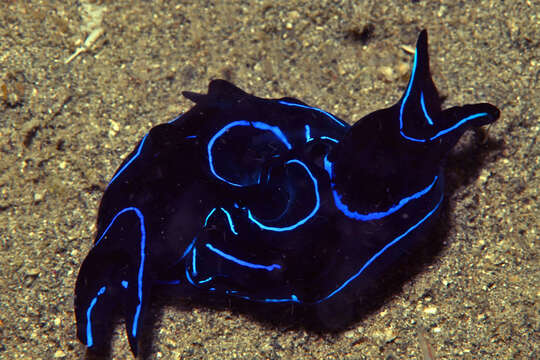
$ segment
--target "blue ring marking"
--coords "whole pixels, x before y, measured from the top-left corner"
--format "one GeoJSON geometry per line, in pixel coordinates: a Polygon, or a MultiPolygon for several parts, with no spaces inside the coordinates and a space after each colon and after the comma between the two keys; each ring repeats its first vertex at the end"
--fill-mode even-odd
{"type": "Polygon", "coordinates": [[[421,91],[420,98],[421,106],[425,117],[429,125],[433,125],[433,122],[427,111],[426,107],[425,106],[423,91],[421,91]]]}
{"type": "Polygon", "coordinates": [[[309,169],[304,163],[297,159],[293,159],[286,162],[286,164],[295,163],[301,165],[306,171],[313,182],[316,201],[313,210],[305,217],[296,223],[292,225],[284,227],[276,227],[268,226],[263,224],[254,217],[248,208],[248,218],[259,227],[264,230],[275,231],[279,232],[292,230],[302,225],[315,215],[319,209],[320,205],[320,198],[318,186],[318,182],[309,169]]]}
{"type": "Polygon", "coordinates": [[[128,288],[128,281],[124,280],[122,280],[121,283],[122,287],[126,289],[128,288]]]}
{"type": "Polygon", "coordinates": [[[216,140],[228,130],[235,126],[248,126],[249,122],[245,120],[241,120],[239,121],[235,121],[228,124],[216,133],[210,140],[207,146],[207,150],[209,162],[209,166],[211,171],[215,177],[233,186],[242,187],[243,185],[231,182],[220,176],[216,172],[213,163],[212,148],[216,140]]]}
{"type": "Polygon", "coordinates": [[[366,221],[377,220],[387,216],[394,213],[411,201],[417,199],[421,197],[430,191],[433,187],[438,179],[438,176],[435,176],[431,184],[419,191],[409,196],[403,198],[396,204],[391,206],[388,210],[380,212],[374,212],[366,214],[362,214],[354,211],[350,211],[346,205],[341,200],[342,196],[334,189],[332,189],[333,196],[336,207],[344,214],[348,217],[354,220],[362,221],[366,221]]]}
{"type": "Polygon", "coordinates": [[[316,303],[320,303],[330,298],[339,292],[355,279],[370,265],[389,248],[394,245],[406,236],[412,231],[419,227],[423,223],[430,217],[434,214],[434,213],[439,207],[443,199],[442,193],[438,202],[433,209],[428,212],[424,217],[401,234],[388,243],[380,250],[376,253],[369,259],[364,264],[359,271],[349,278],[340,286],[325,297],[315,302],[316,303]]]}
{"type": "Polygon", "coordinates": [[[281,266],[279,264],[265,265],[256,264],[245,261],[237,258],[218,249],[206,242],[206,247],[215,253],[224,258],[231,261],[236,263],[239,265],[248,267],[254,269],[263,269],[268,271],[272,271],[275,269],[281,269],[281,266]]]}
{"type": "Polygon", "coordinates": [[[196,261],[196,247],[194,247],[192,253],[192,273],[195,278],[197,276],[196,261]]]}
{"type": "Polygon", "coordinates": [[[230,213],[223,208],[220,208],[225,214],[229,223],[229,226],[231,230],[234,235],[238,235],[238,234],[235,229],[230,213]]]}
{"type": "Polygon", "coordinates": [[[288,140],[281,130],[278,126],[272,126],[262,122],[250,122],[251,125],[256,128],[262,130],[268,130],[272,132],[276,137],[278,137],[287,148],[289,150],[293,149],[292,148],[292,147],[288,140]]]}
{"type": "Polygon", "coordinates": [[[339,143],[339,141],[333,138],[326,136],[322,136],[319,138],[331,141],[335,143],[339,143]]]}
{"type": "Polygon", "coordinates": [[[108,188],[122,173],[140,154],[145,141],[147,138],[148,134],[146,134],[141,141],[141,142],[138,147],[135,155],[119,170],[117,172],[110,181],[107,186],[108,188]]]}
{"type": "Polygon", "coordinates": [[[310,135],[310,126],[306,124],[305,127],[305,131],[306,143],[307,143],[313,140],[313,139],[310,135]]]}
{"type": "Polygon", "coordinates": [[[284,105],[302,108],[317,111],[327,116],[340,125],[341,126],[346,127],[349,125],[344,123],[335,117],[331,114],[321,109],[305,105],[294,103],[288,102],[281,100],[277,102],[283,105],[284,105]]]}
{"type": "Polygon", "coordinates": [[[106,286],[102,286],[98,291],[96,296],[92,299],[89,307],[87,311],[87,328],[86,330],[87,346],[92,348],[93,344],[92,328],[91,323],[91,313],[93,309],[97,302],[98,297],[103,294],[104,294],[106,290],[106,286]]]}
{"type": "Polygon", "coordinates": [[[474,114],[463,119],[458,122],[451,127],[446,129],[439,132],[434,136],[429,139],[433,140],[449,132],[454,130],[462,125],[466,122],[470,120],[476,119],[476,118],[484,116],[488,116],[488,113],[482,112],[484,113],[480,113],[474,114]]]}
{"type": "Polygon", "coordinates": [[[263,130],[269,130],[286,146],[289,151],[293,148],[283,133],[277,126],[272,126],[262,122],[252,122],[245,120],[237,120],[239,121],[234,121],[226,125],[213,136],[208,143],[207,148],[208,157],[209,161],[209,166],[211,171],[214,176],[230,185],[238,187],[243,187],[244,185],[231,182],[217,174],[213,165],[212,148],[216,140],[227,131],[231,128],[237,126],[252,126],[258,129],[263,130]]]}

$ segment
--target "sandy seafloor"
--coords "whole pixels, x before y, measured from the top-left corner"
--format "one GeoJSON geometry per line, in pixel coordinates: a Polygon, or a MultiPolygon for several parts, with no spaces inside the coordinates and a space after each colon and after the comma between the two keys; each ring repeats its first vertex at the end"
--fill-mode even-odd
{"type": "MultiPolygon", "coordinates": [[[[405,89],[413,57],[410,51],[421,28],[428,28],[433,79],[446,99],[445,106],[488,101],[502,109],[501,119],[489,128],[487,144],[472,133],[464,137],[449,160],[447,186],[449,190],[447,228],[440,254],[378,308],[340,334],[318,334],[299,328],[263,323],[238,310],[210,308],[179,299],[177,307],[158,299],[149,312],[154,322],[144,330],[153,333],[144,357],[155,359],[425,359],[422,348],[430,344],[437,359],[540,359],[539,315],[540,275],[539,247],[540,129],[540,5],[538,1],[296,1],[143,1],[0,1],[0,359],[86,358],[85,349],[76,339],[73,306],[73,289],[78,269],[93,240],[97,208],[105,186],[125,156],[152,126],[165,122],[192,105],[179,94],[183,90],[205,92],[209,79],[226,78],[258,97],[294,96],[353,122],[372,111],[395,103],[405,89]],[[66,65],[66,61],[94,30],[101,28],[103,32],[89,48],[66,65]],[[477,157],[461,167],[459,149],[471,145],[477,157]]],[[[120,359],[131,357],[122,323],[116,325],[109,357],[120,359]]]]}

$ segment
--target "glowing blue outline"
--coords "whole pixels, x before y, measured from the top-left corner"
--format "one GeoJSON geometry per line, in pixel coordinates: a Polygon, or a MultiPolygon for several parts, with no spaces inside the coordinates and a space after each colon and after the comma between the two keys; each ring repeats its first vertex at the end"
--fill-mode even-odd
{"type": "Polygon", "coordinates": [[[239,298],[250,301],[258,302],[273,303],[284,303],[289,302],[298,303],[302,303],[295,294],[291,294],[290,298],[273,299],[271,298],[261,299],[253,298],[249,296],[245,295],[237,294],[237,291],[231,290],[227,290],[226,293],[236,297],[239,298]]]}
{"type": "Polygon", "coordinates": [[[212,148],[216,140],[228,130],[235,126],[248,126],[249,122],[245,120],[235,121],[230,123],[225,126],[220,130],[212,137],[208,143],[207,148],[208,157],[209,161],[209,165],[210,169],[214,176],[223,181],[233,186],[241,187],[245,185],[238,184],[231,182],[220,176],[216,172],[213,163],[212,148]]]}
{"type": "Polygon", "coordinates": [[[308,143],[308,142],[313,140],[313,138],[311,138],[310,133],[310,127],[307,123],[305,126],[305,131],[306,143],[308,143]]]}
{"type": "Polygon", "coordinates": [[[207,151],[209,163],[210,170],[215,177],[222,181],[227,183],[233,186],[242,187],[246,185],[239,184],[229,181],[223,177],[219,176],[215,170],[213,163],[212,148],[216,140],[227,131],[231,128],[237,126],[252,126],[255,128],[262,130],[269,130],[286,146],[289,151],[292,147],[288,140],[279,127],[275,126],[272,126],[262,122],[253,122],[245,120],[238,120],[230,123],[226,125],[213,136],[208,143],[207,147],[207,151]]]}
{"type": "MultiPolygon", "coordinates": [[[[263,302],[272,303],[280,303],[287,302],[300,303],[299,299],[298,298],[295,294],[291,294],[290,298],[277,299],[265,298],[267,299],[262,299],[262,303],[263,302]]],[[[251,300],[253,301],[261,301],[261,300],[257,299],[251,300]]]]}
{"type": "MultiPolygon", "coordinates": [[[[189,272],[187,268],[186,269],[186,277],[189,283],[198,288],[199,288],[199,285],[210,281],[213,280],[213,277],[209,277],[196,283],[195,282],[191,277],[191,275],[189,275],[189,272]]],[[[214,289],[208,289],[211,290],[216,290],[214,289]]]]}
{"type": "Polygon", "coordinates": [[[192,273],[195,278],[197,276],[196,261],[196,247],[193,247],[192,256],[192,273]]]}
{"type": "Polygon", "coordinates": [[[269,125],[263,122],[254,121],[249,124],[256,128],[262,130],[267,130],[271,131],[274,135],[280,139],[282,143],[286,146],[288,150],[289,150],[293,149],[287,138],[278,126],[275,126],[269,125]]]}
{"type": "Polygon", "coordinates": [[[182,114],[184,113],[180,114],[168,122],[168,124],[171,124],[180,119],[184,114],[182,114]]]}
{"type": "Polygon", "coordinates": [[[354,220],[362,221],[366,221],[377,220],[387,216],[394,213],[411,201],[417,199],[421,197],[430,191],[433,187],[438,179],[438,176],[435,176],[431,184],[419,191],[409,196],[403,198],[396,204],[391,206],[388,210],[380,212],[374,212],[366,214],[362,214],[349,210],[346,204],[341,201],[342,196],[334,189],[332,189],[333,196],[336,207],[345,215],[350,218],[354,220]]]}
{"type": "Polygon", "coordinates": [[[142,303],[142,287],[143,283],[142,279],[144,270],[145,254],[146,232],[144,219],[144,215],[142,213],[138,208],[134,207],[127,207],[118,212],[113,218],[101,236],[98,240],[94,245],[94,247],[98,246],[100,242],[114,223],[118,217],[126,212],[130,211],[134,211],[138,217],[140,222],[140,228],[141,236],[140,243],[141,259],[139,267],[138,276],[138,292],[139,304],[137,305],[134,317],[132,332],[134,339],[136,336],[138,319],[139,319],[142,303]]]}
{"type": "Polygon", "coordinates": [[[187,247],[184,251],[182,255],[173,265],[174,266],[178,264],[178,263],[184,259],[191,250],[193,248],[194,244],[197,239],[197,237],[194,237],[192,241],[187,247]]]}
{"type": "Polygon", "coordinates": [[[287,102],[282,100],[280,100],[277,102],[283,105],[291,106],[308,109],[320,112],[329,117],[334,121],[340,125],[344,127],[348,127],[349,125],[343,122],[335,117],[331,114],[321,109],[305,105],[294,103],[287,102]]]}
{"type": "Polygon", "coordinates": [[[399,118],[400,126],[400,134],[405,138],[411,141],[420,142],[426,142],[426,140],[422,139],[418,139],[407,136],[403,131],[403,113],[406,102],[410,94],[411,89],[413,84],[416,71],[418,51],[418,49],[416,49],[414,57],[413,66],[410,80],[406,91],[401,103],[400,110],[399,118]]]}
{"type": "Polygon", "coordinates": [[[314,177],[308,167],[301,161],[296,159],[293,159],[286,162],[285,164],[296,163],[302,166],[307,172],[309,176],[312,180],[314,185],[316,201],[314,209],[305,217],[296,223],[292,225],[284,227],[274,227],[265,225],[260,222],[252,216],[251,210],[248,209],[248,218],[259,227],[264,230],[275,231],[280,232],[292,230],[302,225],[315,215],[319,209],[320,205],[320,198],[317,179],[314,177]]]}
{"type": "Polygon", "coordinates": [[[223,208],[220,208],[225,214],[228,220],[229,224],[229,226],[231,230],[234,235],[238,235],[238,234],[235,229],[230,213],[223,208]]]}
{"type": "Polygon", "coordinates": [[[91,321],[91,313],[93,309],[97,302],[98,297],[103,294],[104,294],[106,290],[106,286],[102,286],[98,291],[96,296],[92,299],[89,307],[87,311],[87,321],[86,334],[87,346],[92,348],[93,344],[92,328],[91,321]]]}
{"type": "Polygon", "coordinates": [[[206,227],[207,225],[207,223],[212,214],[215,212],[216,208],[213,208],[209,213],[205,219],[203,227],[206,227]]]}
{"type": "Polygon", "coordinates": [[[265,265],[256,264],[252,263],[239,259],[216,248],[209,243],[206,243],[206,247],[215,253],[224,258],[228,260],[236,263],[239,265],[248,267],[254,269],[263,269],[268,271],[272,271],[275,269],[281,269],[281,266],[279,264],[265,265]]]}
{"type": "MultiPolygon", "coordinates": [[[[420,139],[407,136],[403,131],[403,114],[405,105],[411,91],[415,76],[417,64],[418,47],[415,52],[413,66],[410,80],[407,89],[403,98],[401,102],[399,118],[400,128],[400,133],[405,139],[416,142],[427,142],[427,139],[420,139]]],[[[431,141],[445,134],[454,130],[462,125],[466,122],[473,119],[483,116],[488,116],[488,113],[483,112],[471,115],[459,121],[452,126],[446,129],[440,131],[435,135],[428,139],[431,141]]],[[[432,125],[431,119],[427,113],[424,103],[423,98],[423,92],[421,92],[421,101],[422,109],[427,120],[432,125]]]]}
{"type": "MultiPolygon", "coordinates": [[[[229,212],[223,208],[221,206],[220,211],[221,209],[226,216],[232,233],[235,235],[238,235],[238,233],[235,229],[233,221],[231,216],[229,212]]],[[[209,219],[216,210],[218,208],[213,208],[209,213],[205,219],[203,227],[206,227],[209,219]]],[[[236,206],[237,208],[237,203],[236,206]]]]}
{"type": "Polygon", "coordinates": [[[324,162],[324,168],[327,172],[329,174],[329,178],[332,179],[332,164],[328,159],[328,154],[326,154],[323,160],[324,162]]]}
{"type": "Polygon", "coordinates": [[[187,266],[185,270],[186,275],[186,279],[187,279],[189,283],[196,287],[198,287],[191,278],[191,275],[190,277],[189,272],[187,266]]]}
{"type": "Polygon", "coordinates": [[[425,118],[426,118],[429,125],[433,125],[433,122],[427,111],[426,107],[425,106],[423,91],[421,91],[420,95],[420,99],[421,105],[425,118]]]}
{"type": "Polygon", "coordinates": [[[429,139],[433,140],[445,134],[454,130],[462,125],[466,122],[470,120],[476,119],[476,118],[489,115],[488,113],[482,112],[484,113],[479,113],[471,115],[461,120],[460,121],[449,128],[440,131],[434,136],[429,139]]]}
{"type": "Polygon", "coordinates": [[[180,260],[182,260],[189,252],[193,247],[194,244],[197,238],[198,237],[194,237],[194,239],[192,241],[185,250],[180,260]]]}
{"type": "Polygon", "coordinates": [[[320,138],[322,139],[329,140],[335,143],[339,143],[339,141],[333,138],[326,136],[321,136],[320,138]]]}
{"type": "MultiPolygon", "coordinates": [[[[238,291],[234,290],[225,290],[226,294],[230,295],[250,301],[272,303],[280,303],[289,302],[309,304],[318,304],[324,302],[338,293],[364,272],[367,267],[368,267],[387,250],[401,240],[411,232],[416,229],[435,213],[440,206],[444,198],[443,193],[441,196],[437,204],[424,217],[401,234],[396,237],[384,246],[370,258],[363,265],[355,274],[350,277],[337,288],[324,298],[311,302],[300,301],[296,295],[292,294],[290,298],[266,299],[258,299],[245,295],[238,294],[238,291]]],[[[186,271],[186,275],[189,282],[194,286],[199,287],[190,277],[187,268],[186,271]]],[[[207,290],[215,291],[215,288],[211,288],[207,290]]]]}
{"type": "Polygon", "coordinates": [[[177,285],[181,284],[181,281],[177,279],[178,280],[157,280],[156,283],[160,285],[177,285]]]}
{"type": "Polygon", "coordinates": [[[148,135],[147,133],[142,139],[141,142],[138,147],[136,154],[119,170],[117,172],[110,181],[107,186],[108,188],[121,174],[140,154],[145,141],[148,135]]]}
{"type": "Polygon", "coordinates": [[[141,211],[138,208],[134,207],[132,209],[136,213],[139,218],[140,222],[141,240],[140,250],[141,256],[140,254],[141,259],[139,267],[138,278],[138,294],[139,302],[136,308],[136,310],[133,323],[132,332],[133,337],[135,338],[137,334],[137,326],[141,310],[142,304],[142,295],[143,277],[145,257],[146,230],[145,228],[144,217],[141,211]]]}
{"type": "Polygon", "coordinates": [[[433,209],[428,212],[424,217],[415,224],[410,227],[404,232],[398,236],[388,243],[363,264],[360,270],[350,277],[341,285],[325,297],[315,302],[315,303],[319,303],[323,302],[327,300],[342,290],[354,280],[370,265],[389,248],[394,245],[406,236],[412,231],[417,228],[430,217],[434,214],[434,213],[439,207],[443,200],[443,193],[438,202],[433,209]]]}

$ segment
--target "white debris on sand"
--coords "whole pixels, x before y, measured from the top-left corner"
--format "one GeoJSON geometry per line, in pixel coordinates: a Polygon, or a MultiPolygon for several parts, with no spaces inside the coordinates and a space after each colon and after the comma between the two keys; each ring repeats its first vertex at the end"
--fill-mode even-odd
{"type": "Polygon", "coordinates": [[[104,29],[102,26],[102,19],[106,7],[102,5],[92,4],[85,1],[82,5],[83,11],[81,15],[83,20],[83,24],[81,27],[81,31],[88,33],[85,41],[73,54],[66,59],[64,63],[68,64],[82,53],[88,51],[100,36],[104,33],[104,29]]]}

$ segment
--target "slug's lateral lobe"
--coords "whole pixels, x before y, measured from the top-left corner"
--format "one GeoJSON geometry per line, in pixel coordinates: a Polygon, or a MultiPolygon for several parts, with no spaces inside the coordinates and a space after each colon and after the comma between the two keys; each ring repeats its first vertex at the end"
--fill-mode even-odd
{"type": "Polygon", "coordinates": [[[98,215],[96,242],[81,266],[75,289],[75,308],[78,338],[91,349],[102,348],[110,335],[111,317],[115,308],[122,309],[131,350],[136,354],[141,327],[153,286],[168,286],[177,293],[201,292],[267,303],[288,302],[316,306],[361,292],[365,283],[376,281],[370,268],[392,269],[392,250],[411,247],[425,237],[439,211],[443,197],[443,160],[467,128],[491,123],[499,117],[498,109],[488,104],[469,105],[442,110],[438,94],[430,76],[427,49],[427,35],[424,30],[419,36],[411,78],[402,99],[394,106],[368,115],[352,126],[329,113],[292,98],[264,99],[250,95],[224,80],[212,80],[207,94],[183,93],[197,104],[185,114],[152,129],[139,143],[113,176],[102,199],[98,215]]]}

